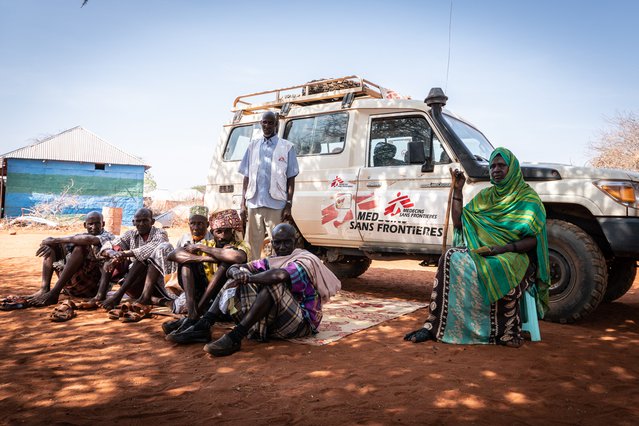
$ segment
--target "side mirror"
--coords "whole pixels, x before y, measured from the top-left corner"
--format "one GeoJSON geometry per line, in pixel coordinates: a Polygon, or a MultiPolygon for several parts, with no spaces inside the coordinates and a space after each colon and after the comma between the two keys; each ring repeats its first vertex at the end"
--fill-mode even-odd
{"type": "Polygon", "coordinates": [[[424,152],[424,142],[418,141],[412,141],[407,143],[407,157],[406,162],[409,164],[423,164],[426,160],[426,156],[424,152]]]}
{"type": "Polygon", "coordinates": [[[423,141],[414,141],[408,142],[407,147],[407,164],[422,164],[421,171],[424,172],[434,172],[434,165],[432,161],[431,155],[432,151],[432,139],[429,143],[428,148],[423,141]],[[426,151],[425,147],[429,149],[427,151],[429,155],[427,156],[425,152],[426,151]]]}

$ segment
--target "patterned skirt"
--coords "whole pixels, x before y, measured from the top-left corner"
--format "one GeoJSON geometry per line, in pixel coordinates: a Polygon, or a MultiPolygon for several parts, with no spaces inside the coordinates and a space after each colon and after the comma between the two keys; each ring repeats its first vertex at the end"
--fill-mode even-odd
{"type": "MultiPolygon", "coordinates": [[[[243,285],[237,285],[234,296],[228,299],[228,305],[223,311],[227,310],[235,322],[239,323],[255,302],[260,289],[264,288],[268,291],[274,302],[273,306],[266,317],[257,322],[250,330],[249,337],[260,341],[266,341],[270,338],[277,338],[284,339],[309,336],[313,332],[309,322],[304,317],[302,308],[285,283],[261,286],[251,283],[243,285]]],[[[229,289],[236,285],[234,281],[230,281],[223,287],[213,304],[219,304],[229,289]]]]}
{"type": "Polygon", "coordinates": [[[451,248],[441,257],[431,295],[430,312],[424,326],[438,341],[456,344],[492,344],[503,343],[516,339],[521,339],[521,322],[519,302],[527,287],[534,282],[534,268],[530,265],[521,283],[496,302],[488,304],[484,298],[476,268],[467,248],[451,248]]]}

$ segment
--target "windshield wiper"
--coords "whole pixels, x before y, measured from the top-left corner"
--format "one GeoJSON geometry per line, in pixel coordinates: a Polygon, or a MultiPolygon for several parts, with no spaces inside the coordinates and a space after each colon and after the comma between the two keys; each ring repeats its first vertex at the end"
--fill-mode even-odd
{"type": "Polygon", "coordinates": [[[479,161],[482,161],[488,163],[489,161],[489,160],[477,154],[474,154],[474,158],[479,161]]]}

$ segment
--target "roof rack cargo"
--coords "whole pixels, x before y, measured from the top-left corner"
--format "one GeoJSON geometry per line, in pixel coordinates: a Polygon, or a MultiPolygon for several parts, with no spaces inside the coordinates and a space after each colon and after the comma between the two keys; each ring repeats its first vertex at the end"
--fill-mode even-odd
{"type": "Polygon", "coordinates": [[[313,80],[304,84],[238,96],[234,102],[232,112],[241,112],[241,114],[253,114],[275,108],[279,108],[288,103],[303,106],[336,101],[350,94],[353,97],[384,98],[386,89],[368,80],[355,76],[349,76],[340,78],[313,80]],[[254,99],[258,97],[272,99],[274,94],[274,100],[266,100],[254,99]],[[302,89],[301,93],[288,93],[297,89],[302,89]]]}

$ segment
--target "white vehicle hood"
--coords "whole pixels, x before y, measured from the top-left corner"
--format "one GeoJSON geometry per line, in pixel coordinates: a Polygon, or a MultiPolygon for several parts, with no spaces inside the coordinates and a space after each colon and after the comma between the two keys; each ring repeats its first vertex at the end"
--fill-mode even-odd
{"type": "Polygon", "coordinates": [[[639,173],[633,171],[617,169],[571,166],[569,165],[555,163],[522,163],[522,166],[541,167],[545,167],[557,170],[562,178],[563,179],[604,179],[627,180],[631,180],[639,182],[639,173]]]}

